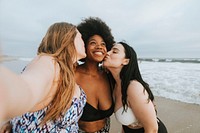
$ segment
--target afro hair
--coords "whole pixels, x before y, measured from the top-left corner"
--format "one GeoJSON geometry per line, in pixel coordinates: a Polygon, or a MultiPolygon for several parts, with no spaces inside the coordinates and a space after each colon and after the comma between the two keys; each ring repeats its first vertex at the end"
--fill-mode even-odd
{"type": "Polygon", "coordinates": [[[114,41],[115,43],[114,38],[111,33],[111,29],[107,26],[108,25],[99,18],[97,17],[91,17],[84,19],[77,27],[77,28],[82,35],[82,38],[85,44],[85,47],[87,47],[87,43],[90,37],[95,36],[93,35],[98,35],[102,37],[106,44],[106,47],[108,51],[112,48],[114,41]]]}

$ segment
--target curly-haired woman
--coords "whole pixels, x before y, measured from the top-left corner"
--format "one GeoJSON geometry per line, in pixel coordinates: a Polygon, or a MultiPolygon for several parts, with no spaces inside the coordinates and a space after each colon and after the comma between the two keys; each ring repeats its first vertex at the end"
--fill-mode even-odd
{"type": "Polygon", "coordinates": [[[85,92],[87,96],[87,100],[86,105],[84,108],[83,114],[79,121],[80,133],[89,132],[108,133],[110,128],[110,118],[108,118],[112,115],[114,108],[114,104],[113,104],[111,88],[107,75],[100,66],[100,64],[103,60],[107,52],[111,48],[114,41],[110,28],[101,19],[93,17],[89,17],[81,22],[77,27],[81,34],[85,45],[87,57],[81,61],[84,63],[77,67],[76,74],[76,82],[82,87],[85,92]]]}

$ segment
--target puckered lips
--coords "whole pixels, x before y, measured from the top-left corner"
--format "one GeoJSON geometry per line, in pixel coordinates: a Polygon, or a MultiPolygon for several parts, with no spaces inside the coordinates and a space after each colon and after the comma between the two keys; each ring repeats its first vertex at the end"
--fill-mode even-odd
{"type": "Polygon", "coordinates": [[[109,58],[107,54],[104,59],[104,61],[108,59],[109,58]]]}

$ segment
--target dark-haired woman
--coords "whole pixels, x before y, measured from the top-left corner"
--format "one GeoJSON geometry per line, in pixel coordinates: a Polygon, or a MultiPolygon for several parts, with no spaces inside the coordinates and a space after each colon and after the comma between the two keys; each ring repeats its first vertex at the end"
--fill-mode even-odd
{"type": "Polygon", "coordinates": [[[105,72],[100,68],[100,64],[103,60],[107,53],[107,50],[110,50],[114,41],[111,32],[110,28],[101,19],[93,17],[89,17],[81,22],[77,27],[81,34],[84,42],[87,56],[84,60],[80,60],[84,63],[78,66],[77,65],[76,74],[76,82],[82,87],[85,92],[87,97],[87,101],[84,109],[83,114],[79,121],[79,133],[91,132],[100,133],[108,133],[110,128],[110,117],[113,113],[114,109],[110,84],[107,76],[105,72]]]}
{"type": "Polygon", "coordinates": [[[115,85],[114,87],[113,94],[115,105],[115,116],[118,121],[122,124],[122,131],[126,133],[163,133],[167,133],[167,130],[164,124],[157,118],[155,108],[153,101],[154,101],[154,97],[147,83],[143,81],[138,66],[136,53],[133,48],[128,45],[124,42],[119,42],[114,45],[105,58],[103,64],[111,73],[113,77],[115,85]]]}

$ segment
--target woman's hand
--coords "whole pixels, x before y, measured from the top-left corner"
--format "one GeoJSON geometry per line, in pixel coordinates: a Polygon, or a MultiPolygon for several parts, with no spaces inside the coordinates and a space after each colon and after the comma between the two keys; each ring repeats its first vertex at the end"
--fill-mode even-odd
{"type": "Polygon", "coordinates": [[[12,124],[11,126],[10,122],[5,123],[2,127],[1,126],[0,133],[12,133],[12,124]]]}

